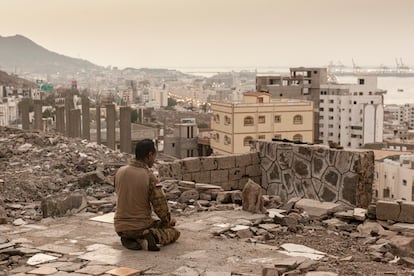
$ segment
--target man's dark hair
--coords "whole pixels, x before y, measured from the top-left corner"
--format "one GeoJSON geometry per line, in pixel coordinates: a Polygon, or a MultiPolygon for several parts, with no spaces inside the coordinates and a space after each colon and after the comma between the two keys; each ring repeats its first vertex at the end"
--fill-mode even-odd
{"type": "Polygon", "coordinates": [[[156,150],[154,142],[150,139],[143,139],[136,144],[135,151],[135,156],[137,160],[142,160],[146,158],[151,152],[155,154],[156,150]]]}

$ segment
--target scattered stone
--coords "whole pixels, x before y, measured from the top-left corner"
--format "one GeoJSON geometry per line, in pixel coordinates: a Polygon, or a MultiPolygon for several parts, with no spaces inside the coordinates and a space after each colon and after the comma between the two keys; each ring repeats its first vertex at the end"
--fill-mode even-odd
{"type": "Polygon", "coordinates": [[[354,218],[354,210],[347,210],[345,211],[335,212],[334,215],[334,217],[340,219],[348,221],[352,221],[354,218]]]}
{"type": "Polygon", "coordinates": [[[192,268],[186,266],[182,266],[178,268],[178,269],[171,273],[171,275],[178,276],[198,276],[200,275],[198,271],[192,268]]]}
{"type": "MultiPolygon", "coordinates": [[[[197,190],[193,189],[185,191],[180,195],[180,196],[177,201],[181,203],[188,203],[193,200],[194,201],[199,199],[199,194],[197,190]]],[[[180,183],[183,182],[182,180],[180,183]]]]}
{"type": "Polygon", "coordinates": [[[31,257],[27,260],[27,264],[32,265],[36,265],[48,262],[54,260],[58,259],[57,258],[56,256],[53,256],[41,253],[38,253],[31,257]]]}
{"type": "Polygon", "coordinates": [[[353,212],[353,216],[355,220],[360,221],[364,221],[366,219],[367,211],[366,209],[360,208],[354,208],[353,212]]]}
{"type": "Polygon", "coordinates": [[[30,271],[28,272],[29,274],[44,275],[48,275],[53,274],[57,272],[57,269],[52,267],[42,266],[38,268],[30,271]]]}
{"type": "Polygon", "coordinates": [[[410,268],[414,268],[414,258],[410,257],[402,257],[401,259],[400,257],[399,263],[403,264],[410,268]]]}
{"type": "Polygon", "coordinates": [[[141,271],[136,269],[125,267],[119,267],[112,269],[106,272],[106,274],[109,274],[117,276],[129,276],[136,275],[141,273],[141,271]]]}
{"type": "Polygon", "coordinates": [[[378,223],[374,222],[366,221],[362,224],[358,225],[357,229],[359,233],[360,233],[367,236],[371,235],[372,233],[383,234],[385,231],[383,227],[378,223]]]}
{"type": "Polygon", "coordinates": [[[392,220],[397,221],[399,217],[401,209],[400,204],[394,201],[390,201],[378,200],[376,203],[376,218],[379,220],[392,220]]]}
{"type": "Polygon", "coordinates": [[[307,276],[338,276],[338,274],[333,272],[321,271],[311,271],[313,272],[308,272],[304,275],[307,276]]]}
{"type": "Polygon", "coordinates": [[[82,191],[76,191],[78,192],[64,193],[49,196],[43,199],[41,203],[41,207],[44,218],[49,217],[54,217],[65,216],[65,215],[78,213],[83,210],[87,207],[87,201],[85,193],[82,191]]]}
{"type": "Polygon", "coordinates": [[[112,269],[116,268],[112,266],[102,265],[87,265],[85,267],[75,271],[77,273],[87,274],[94,275],[99,275],[111,270],[112,269]]]}
{"type": "Polygon", "coordinates": [[[410,237],[397,235],[395,236],[390,238],[390,244],[392,248],[392,252],[396,255],[401,256],[411,256],[414,251],[414,237],[410,237]]]}
{"type": "Polygon", "coordinates": [[[286,251],[279,250],[278,252],[291,256],[304,257],[308,258],[312,260],[318,260],[322,258],[326,255],[326,253],[319,251],[303,245],[288,243],[286,243],[279,246],[285,250],[286,251]]]}

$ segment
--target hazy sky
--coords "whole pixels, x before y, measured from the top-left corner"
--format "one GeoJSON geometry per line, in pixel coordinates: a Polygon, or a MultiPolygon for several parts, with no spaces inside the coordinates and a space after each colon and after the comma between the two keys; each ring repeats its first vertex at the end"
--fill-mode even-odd
{"type": "Polygon", "coordinates": [[[360,65],[395,65],[395,57],[402,58],[406,64],[414,65],[414,36],[412,32],[414,25],[414,0],[222,0],[0,0],[0,36],[21,34],[50,50],[73,57],[79,57],[104,66],[110,65],[122,67],[159,67],[250,66],[254,67],[273,66],[324,66],[332,60],[352,66],[352,58],[360,65]]]}

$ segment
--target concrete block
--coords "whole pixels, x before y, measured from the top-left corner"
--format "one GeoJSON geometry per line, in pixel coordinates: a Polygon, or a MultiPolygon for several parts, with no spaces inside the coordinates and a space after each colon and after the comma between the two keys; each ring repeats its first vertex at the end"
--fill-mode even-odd
{"type": "Polygon", "coordinates": [[[259,153],[255,152],[254,153],[250,153],[251,157],[251,159],[252,165],[256,164],[260,164],[260,158],[259,153]]]}
{"type": "Polygon", "coordinates": [[[238,180],[242,178],[243,175],[245,175],[246,168],[244,167],[238,167],[234,168],[230,168],[229,171],[229,179],[230,181],[234,180],[238,180]]]}
{"type": "Polygon", "coordinates": [[[376,204],[376,216],[378,220],[392,220],[397,221],[399,217],[401,209],[400,204],[394,201],[390,201],[379,200],[376,204]]]}
{"type": "Polygon", "coordinates": [[[201,163],[199,158],[195,157],[193,158],[186,158],[182,160],[182,171],[186,173],[197,172],[199,172],[201,167],[201,163]]]}
{"type": "Polygon", "coordinates": [[[227,156],[217,156],[215,157],[217,161],[218,165],[218,169],[225,169],[234,168],[235,166],[235,156],[231,155],[227,156]]]}
{"type": "Polygon", "coordinates": [[[229,178],[229,171],[227,170],[215,170],[210,172],[211,174],[211,182],[212,184],[219,183],[228,182],[229,178]]]}
{"type": "Polygon", "coordinates": [[[198,183],[210,183],[211,181],[211,172],[209,171],[202,171],[198,172],[192,173],[192,181],[194,181],[198,183]]]}
{"type": "Polygon", "coordinates": [[[399,222],[410,223],[414,223],[414,202],[407,202],[403,201],[401,205],[401,211],[399,215],[398,220],[399,222]]]}
{"type": "Polygon", "coordinates": [[[200,158],[200,170],[204,171],[205,170],[207,171],[214,170],[218,169],[218,163],[215,157],[203,157],[205,158],[200,158]]]}
{"type": "Polygon", "coordinates": [[[250,153],[245,154],[235,155],[235,167],[245,167],[251,165],[252,165],[252,158],[250,153]]]}
{"type": "Polygon", "coordinates": [[[192,174],[190,173],[184,173],[186,174],[182,174],[181,179],[181,180],[186,181],[192,181],[192,174]]]}
{"type": "Polygon", "coordinates": [[[261,176],[262,174],[261,170],[260,165],[250,165],[252,166],[247,166],[246,169],[246,175],[250,176],[251,177],[257,176],[261,176]]]}

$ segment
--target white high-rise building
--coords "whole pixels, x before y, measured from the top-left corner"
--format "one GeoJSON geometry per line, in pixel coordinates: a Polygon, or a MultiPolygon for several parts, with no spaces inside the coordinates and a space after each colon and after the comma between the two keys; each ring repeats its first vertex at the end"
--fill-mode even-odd
{"type": "Polygon", "coordinates": [[[0,103],[0,126],[9,126],[13,121],[17,120],[18,116],[18,102],[15,97],[6,97],[8,98],[3,98],[1,102],[0,103]]]}
{"type": "Polygon", "coordinates": [[[332,84],[334,83],[321,84],[320,88],[319,105],[319,139],[323,144],[336,143],[344,147],[358,148],[368,143],[377,143],[383,141],[383,126],[384,118],[383,95],[386,91],[377,89],[377,81],[376,77],[362,77],[358,79],[356,84],[332,84]]]}

